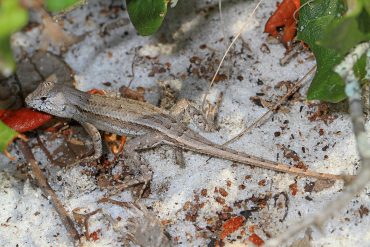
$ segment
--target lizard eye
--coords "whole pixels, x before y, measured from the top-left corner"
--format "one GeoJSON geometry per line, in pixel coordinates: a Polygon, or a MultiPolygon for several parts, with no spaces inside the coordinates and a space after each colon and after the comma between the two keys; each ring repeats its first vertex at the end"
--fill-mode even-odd
{"type": "Polygon", "coordinates": [[[46,101],[47,99],[48,98],[44,96],[40,98],[42,101],[46,101]]]}

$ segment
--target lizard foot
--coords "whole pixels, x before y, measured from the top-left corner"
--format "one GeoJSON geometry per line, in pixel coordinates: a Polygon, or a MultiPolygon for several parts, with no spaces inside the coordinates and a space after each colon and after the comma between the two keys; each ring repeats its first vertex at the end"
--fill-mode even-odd
{"type": "Polygon", "coordinates": [[[168,247],[172,245],[169,238],[165,232],[162,225],[154,214],[148,211],[148,209],[144,205],[137,203],[133,203],[135,204],[130,204],[129,211],[128,211],[131,217],[128,219],[126,241],[125,246],[130,246],[129,241],[139,246],[162,247],[168,247]]]}
{"type": "Polygon", "coordinates": [[[182,98],[176,105],[171,108],[170,113],[177,121],[187,124],[192,121],[201,129],[208,132],[216,131],[218,128],[215,119],[215,112],[217,112],[216,107],[209,111],[205,113],[198,109],[196,105],[188,100],[182,98]]]}

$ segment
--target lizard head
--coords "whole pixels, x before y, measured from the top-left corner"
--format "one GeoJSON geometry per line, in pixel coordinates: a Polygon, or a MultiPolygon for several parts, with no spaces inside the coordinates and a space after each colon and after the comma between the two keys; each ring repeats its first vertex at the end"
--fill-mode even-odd
{"type": "Polygon", "coordinates": [[[40,111],[48,113],[59,117],[68,118],[72,118],[74,114],[74,109],[69,103],[64,94],[63,85],[52,81],[46,81],[39,84],[35,91],[34,91],[26,97],[25,101],[28,106],[40,111]]]}

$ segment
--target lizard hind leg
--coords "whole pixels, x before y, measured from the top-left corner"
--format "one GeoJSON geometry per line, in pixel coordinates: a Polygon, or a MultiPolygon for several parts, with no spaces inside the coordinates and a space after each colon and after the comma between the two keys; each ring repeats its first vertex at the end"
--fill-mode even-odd
{"type": "Polygon", "coordinates": [[[217,111],[217,106],[213,107],[209,107],[208,110],[202,111],[193,103],[185,99],[181,99],[172,107],[170,111],[170,115],[180,122],[187,124],[192,121],[201,129],[208,132],[216,131],[218,128],[215,120],[215,116],[217,111]]]}
{"type": "Polygon", "coordinates": [[[153,148],[159,145],[164,143],[163,137],[157,133],[152,133],[132,138],[127,141],[124,148],[124,162],[130,169],[134,171],[134,177],[126,183],[131,185],[133,184],[143,184],[142,188],[138,194],[138,199],[140,199],[142,195],[148,184],[152,178],[152,172],[149,168],[148,164],[144,158],[141,155],[139,151],[153,148]]]}

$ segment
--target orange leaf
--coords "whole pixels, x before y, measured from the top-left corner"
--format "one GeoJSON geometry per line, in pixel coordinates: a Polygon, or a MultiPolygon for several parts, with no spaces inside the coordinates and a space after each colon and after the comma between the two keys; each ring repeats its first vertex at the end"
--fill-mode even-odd
{"type": "Polygon", "coordinates": [[[106,94],[103,90],[97,89],[93,88],[95,89],[88,90],[87,93],[92,94],[102,95],[106,95],[106,94]]]}
{"type": "Polygon", "coordinates": [[[222,240],[232,233],[239,229],[244,223],[245,219],[243,216],[236,216],[238,217],[234,217],[228,220],[224,223],[223,228],[220,234],[220,239],[222,240]]]}
{"type": "Polygon", "coordinates": [[[98,230],[93,232],[89,234],[89,241],[91,238],[94,242],[95,241],[99,240],[99,234],[101,230],[99,228],[98,230]]]}
{"type": "Polygon", "coordinates": [[[33,110],[28,108],[21,108],[17,110],[1,110],[0,113],[0,120],[1,120],[7,125],[11,128],[20,133],[21,133],[35,129],[39,127],[51,119],[52,117],[51,115],[33,110]]]}
{"type": "Polygon", "coordinates": [[[248,240],[250,241],[257,246],[261,246],[265,243],[264,242],[257,234],[253,233],[249,236],[248,240]]]}
{"type": "Polygon", "coordinates": [[[295,18],[298,18],[298,11],[297,11],[300,7],[300,0],[283,0],[282,4],[278,4],[277,8],[273,15],[269,19],[266,24],[264,32],[269,33],[271,36],[278,37],[279,33],[277,28],[284,28],[282,40],[284,44],[288,43],[290,41],[295,37],[296,33],[296,22],[294,18],[294,13],[296,12],[295,18]]]}
{"type": "Polygon", "coordinates": [[[292,195],[295,196],[296,195],[298,191],[297,182],[294,183],[289,185],[290,190],[292,195]]]}

